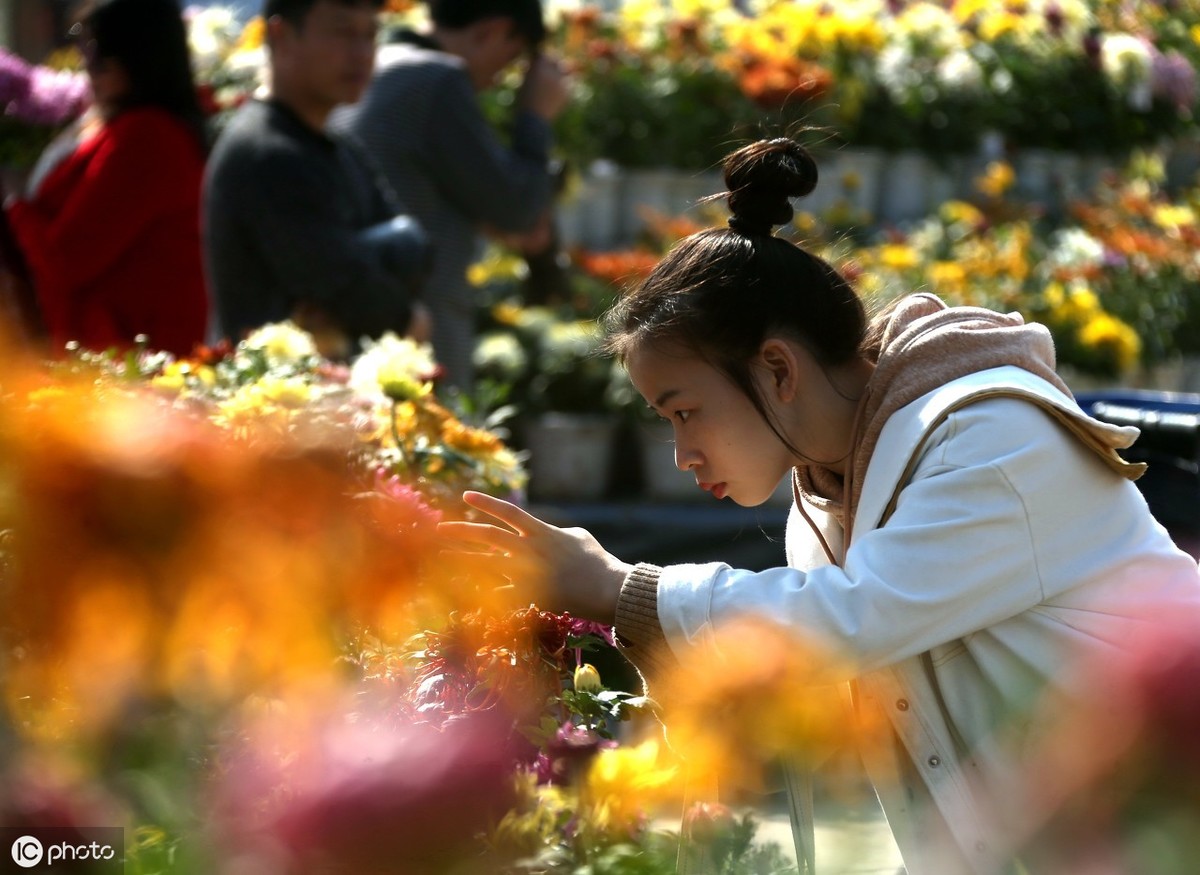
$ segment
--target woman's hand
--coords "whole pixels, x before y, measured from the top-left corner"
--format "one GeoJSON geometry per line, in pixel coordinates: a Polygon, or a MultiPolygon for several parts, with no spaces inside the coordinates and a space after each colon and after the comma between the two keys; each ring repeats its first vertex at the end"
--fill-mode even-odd
{"type": "Polygon", "coordinates": [[[517,558],[516,567],[528,568],[528,562],[538,563],[544,570],[549,591],[539,604],[541,608],[608,623],[613,621],[621,585],[633,567],[604,550],[592,535],[582,528],[560,528],[544,522],[511,503],[477,492],[466,492],[463,496],[465,503],[506,525],[507,529],[494,524],[459,521],[442,522],[438,531],[457,540],[488,548],[498,562],[517,558]]]}

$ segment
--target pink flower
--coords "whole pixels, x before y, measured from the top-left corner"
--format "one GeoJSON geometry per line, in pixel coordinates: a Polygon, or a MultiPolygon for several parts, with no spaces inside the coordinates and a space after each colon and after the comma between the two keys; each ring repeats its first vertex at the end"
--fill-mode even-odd
{"type": "Polygon", "coordinates": [[[368,723],[333,725],[317,733],[283,755],[268,742],[230,758],[216,814],[222,841],[232,849],[233,872],[253,859],[258,871],[344,873],[402,872],[408,874],[472,871],[470,862],[482,852],[475,838],[515,804],[514,759],[506,743],[508,723],[494,714],[453,720],[440,729],[428,724],[414,724],[390,730],[368,723]]]}

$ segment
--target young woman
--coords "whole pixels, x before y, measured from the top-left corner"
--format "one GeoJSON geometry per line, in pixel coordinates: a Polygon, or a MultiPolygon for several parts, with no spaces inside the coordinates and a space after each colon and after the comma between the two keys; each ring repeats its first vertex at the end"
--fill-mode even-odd
{"type": "Polygon", "coordinates": [[[208,308],[201,262],[199,207],[201,179],[206,150],[204,124],[193,85],[186,32],[178,4],[171,0],[96,0],[77,27],[93,95],[93,108],[83,120],[40,161],[25,197],[7,204],[11,226],[28,264],[52,350],[59,351],[68,340],[95,349],[131,346],[138,335],[146,335],[152,347],[187,355],[204,337],[208,308]]]}
{"type": "Polygon", "coordinates": [[[508,555],[539,556],[552,572],[554,608],[614,622],[625,653],[653,687],[671,661],[686,660],[747,614],[832,644],[851,661],[858,706],[891,726],[897,758],[867,763],[910,873],[1005,872],[1018,850],[1026,867],[1036,861],[1036,850],[1022,845],[1036,818],[1033,788],[1021,780],[1024,753],[1047,728],[1020,722],[1032,690],[1071,688],[1074,666],[1093,665],[1160,622],[1200,618],[1200,577],[1196,561],[1175,547],[1132,482],[1142,470],[1119,457],[1137,433],[1087,418],[1055,373],[1052,342],[1044,327],[978,308],[949,308],[928,294],[903,298],[872,322],[848,283],[826,262],[771,232],[793,216],[789,198],[805,196],[817,183],[816,165],[800,144],[781,138],[756,143],[729,155],[724,166],[731,217],[728,226],[684,239],[609,315],[609,348],[623,360],[639,393],[674,426],[677,464],[715,496],[746,505],[761,504],[790,469],[796,498],[787,527],[787,567],[754,573],[722,565],[630,566],[605,551],[586,531],[556,529],[501,501],[471,493],[466,502],[506,525],[446,522],[447,533],[508,555]]]}

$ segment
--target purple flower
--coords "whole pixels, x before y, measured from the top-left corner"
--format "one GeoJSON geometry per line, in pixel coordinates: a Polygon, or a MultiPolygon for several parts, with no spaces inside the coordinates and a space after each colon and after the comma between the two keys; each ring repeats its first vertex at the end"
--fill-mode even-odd
{"type": "Polygon", "coordinates": [[[1065,16],[1062,8],[1058,3],[1053,0],[1046,5],[1044,14],[1047,25],[1051,33],[1056,37],[1061,36],[1065,22],[1065,16]]]}
{"type": "Polygon", "coordinates": [[[1184,56],[1174,49],[1164,54],[1155,52],[1153,60],[1152,73],[1152,87],[1154,95],[1168,100],[1180,111],[1192,106],[1196,99],[1196,71],[1184,56]]]}
{"type": "Polygon", "coordinates": [[[257,733],[226,751],[222,779],[215,788],[212,823],[232,859],[263,860],[265,864],[240,871],[326,872],[333,874],[378,872],[433,873],[469,870],[468,862],[479,853],[475,838],[515,803],[514,759],[504,740],[510,724],[495,715],[478,715],[437,728],[429,725],[399,726],[386,730],[366,724],[329,723],[281,747],[276,732],[257,733]]]}
{"type": "Polygon", "coordinates": [[[1128,266],[1128,261],[1125,256],[1118,251],[1107,248],[1105,248],[1103,259],[1103,263],[1106,268],[1114,268],[1119,269],[1128,266]]]}
{"type": "Polygon", "coordinates": [[[24,99],[28,96],[31,86],[31,66],[19,57],[0,48],[0,107],[7,107],[11,102],[24,99]]]}
{"type": "Polygon", "coordinates": [[[58,71],[42,66],[32,67],[29,91],[25,96],[12,101],[7,105],[6,114],[28,124],[55,127],[63,125],[79,116],[86,107],[89,96],[89,83],[85,75],[68,71],[58,71]]]}
{"type": "Polygon", "coordinates": [[[601,623],[572,617],[568,633],[571,637],[580,638],[593,635],[602,639],[611,647],[616,647],[613,635],[613,626],[601,623]]]}
{"type": "Polygon", "coordinates": [[[552,739],[547,742],[544,752],[539,753],[534,763],[533,771],[540,783],[557,784],[569,783],[577,778],[599,750],[617,747],[617,742],[602,737],[593,730],[567,721],[560,726],[552,739]]]}

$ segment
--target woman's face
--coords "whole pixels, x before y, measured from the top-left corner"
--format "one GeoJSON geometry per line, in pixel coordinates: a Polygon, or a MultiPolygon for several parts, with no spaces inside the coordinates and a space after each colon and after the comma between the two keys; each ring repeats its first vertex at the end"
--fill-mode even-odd
{"type": "Polygon", "coordinates": [[[849,452],[860,385],[852,387],[853,398],[836,388],[830,377],[800,344],[778,338],[766,340],[751,364],[751,374],[776,425],[803,456],[796,456],[771,428],[747,395],[716,367],[679,347],[655,348],[644,345],[632,349],[625,360],[635,388],[658,414],[673,423],[678,468],[694,475],[698,485],[718,498],[729,497],[742,506],[755,506],[767,500],[792,467],[803,462],[820,463],[839,471],[849,452]]]}
{"type": "Polygon", "coordinates": [[[89,78],[94,104],[103,113],[115,109],[127,95],[130,89],[129,77],[123,65],[115,59],[99,56],[96,40],[84,27],[78,44],[85,63],[85,68],[89,78]]]}
{"type": "Polygon", "coordinates": [[[697,356],[675,349],[665,352],[645,347],[633,349],[625,359],[633,385],[658,415],[671,422],[674,431],[676,464],[680,469],[694,475],[698,485],[719,499],[728,497],[742,506],[756,506],[768,499],[794,462],[790,453],[745,394],[725,374],[697,356]]]}

